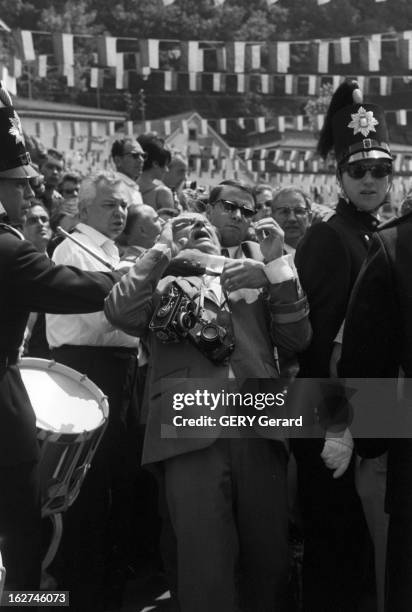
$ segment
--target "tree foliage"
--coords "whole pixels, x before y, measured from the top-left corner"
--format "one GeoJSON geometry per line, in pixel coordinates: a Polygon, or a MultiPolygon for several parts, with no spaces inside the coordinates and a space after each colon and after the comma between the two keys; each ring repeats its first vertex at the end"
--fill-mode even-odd
{"type": "MultiPolygon", "coordinates": [[[[374,0],[331,0],[327,4],[319,6],[316,0],[281,0],[269,7],[266,0],[226,0],[222,6],[214,6],[213,0],[177,0],[169,6],[164,6],[162,0],[16,0],[0,0],[0,13],[11,28],[73,33],[79,35],[94,35],[101,33],[119,37],[119,45],[126,44],[122,38],[156,38],[174,40],[228,41],[233,40],[260,41],[281,40],[298,41],[321,38],[333,38],[412,30],[412,0],[388,0],[378,3],[374,0]]],[[[277,113],[286,114],[303,111],[306,100],[292,97],[277,99],[252,92],[245,95],[230,94],[220,95],[179,91],[165,94],[159,81],[143,82],[137,78],[130,78],[130,90],[133,97],[142,86],[146,89],[148,118],[195,109],[207,116],[240,116],[250,114],[270,116],[277,113]]],[[[94,105],[99,101],[103,106],[125,110],[125,100],[123,92],[116,91],[112,85],[103,88],[96,100],[96,92],[87,90],[87,66],[93,64],[92,55],[96,51],[92,38],[76,37],[76,88],[67,88],[63,79],[52,72],[45,81],[33,77],[31,84],[34,95],[50,99],[62,99],[94,105]]],[[[292,62],[299,59],[301,73],[310,72],[310,46],[291,45],[292,62]]],[[[174,68],[180,64],[172,41],[170,50],[162,50],[162,67],[174,68]]],[[[386,51],[385,66],[388,74],[399,74],[398,61],[395,48],[391,57],[386,51]]],[[[37,35],[36,44],[45,53],[52,53],[50,37],[37,35]]],[[[344,66],[349,74],[357,74],[355,65],[344,66]]],[[[23,78],[22,95],[27,95],[23,78]]],[[[128,108],[132,115],[138,113],[128,108]]],[[[206,66],[210,60],[205,56],[206,66]]],[[[307,110],[311,113],[311,104],[307,110]]]]}

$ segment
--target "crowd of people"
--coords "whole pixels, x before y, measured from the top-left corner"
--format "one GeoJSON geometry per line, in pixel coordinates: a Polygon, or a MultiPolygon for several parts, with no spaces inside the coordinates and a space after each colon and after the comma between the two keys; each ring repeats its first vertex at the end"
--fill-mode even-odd
{"type": "MultiPolygon", "coordinates": [[[[101,390],[110,403],[107,427],[76,500],[63,515],[63,537],[49,573],[56,589],[69,591],[72,610],[120,610],[127,582],[143,565],[164,572],[176,610],[183,612],[406,612],[412,608],[411,574],[412,544],[408,519],[411,490],[407,478],[412,448],[408,440],[357,441],[347,426],[325,428],[322,438],[291,438],[280,428],[253,427],[243,436],[237,417],[251,418],[257,411],[238,402],[224,410],[236,423],[229,436],[220,423],[208,428],[201,425],[182,435],[172,425],[170,399],[176,391],[228,392],[241,396],[246,389],[287,392],[300,379],[303,402],[311,394],[310,380],[334,380],[341,377],[396,377],[400,368],[407,379],[410,370],[411,296],[408,264],[411,197],[404,198],[399,217],[382,225],[378,210],[389,201],[394,172],[383,110],[363,101],[357,81],[345,81],[333,95],[317,148],[322,157],[334,151],[340,200],[321,206],[297,185],[249,185],[230,178],[208,189],[186,189],[188,165],[184,155],[170,152],[163,140],[153,134],[114,140],[111,151],[112,169],[102,169],[84,177],[66,171],[64,156],[54,149],[45,152],[37,167],[31,161],[8,93],[0,89],[0,197],[1,207],[0,245],[3,292],[0,298],[0,543],[8,591],[40,589],[42,557],[47,530],[41,520],[39,453],[34,415],[17,366],[22,355],[52,359],[88,376],[101,390]],[[291,548],[297,542],[303,558],[292,559],[291,548]]],[[[206,414],[192,402],[178,412],[183,420],[206,414]]],[[[276,417],[276,406],[267,404],[263,413],[276,417]]]]}

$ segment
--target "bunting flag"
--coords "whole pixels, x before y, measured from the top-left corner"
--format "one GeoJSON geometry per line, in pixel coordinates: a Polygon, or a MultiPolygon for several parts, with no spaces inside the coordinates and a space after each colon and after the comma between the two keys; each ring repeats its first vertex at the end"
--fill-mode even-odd
{"type": "Polygon", "coordinates": [[[266,0],[268,7],[270,7],[277,3],[279,1],[277,0],[266,0]]]}
{"type": "Polygon", "coordinates": [[[152,131],[152,126],[151,121],[146,120],[144,123],[144,132],[147,133],[153,132],[152,131]]]}
{"type": "Polygon", "coordinates": [[[282,116],[278,116],[277,119],[277,128],[279,132],[283,133],[285,130],[285,118],[282,116]]]}
{"type": "Polygon", "coordinates": [[[269,63],[269,68],[271,72],[276,73],[287,73],[290,65],[290,42],[277,42],[275,43],[269,43],[268,46],[269,57],[268,55],[269,63]]]}
{"type": "Polygon", "coordinates": [[[245,93],[246,91],[246,83],[245,74],[237,74],[237,92],[240,93],[245,93]]]}
{"type": "Polygon", "coordinates": [[[12,76],[9,72],[8,68],[5,66],[2,67],[1,75],[1,79],[4,83],[6,88],[9,92],[9,93],[13,95],[17,95],[17,86],[16,77],[12,76]]]}
{"type": "Polygon", "coordinates": [[[261,93],[265,94],[269,94],[270,90],[270,79],[268,74],[261,74],[260,77],[261,83],[260,85],[261,93]]]}
{"type": "Polygon", "coordinates": [[[407,38],[399,41],[400,60],[401,62],[402,68],[408,70],[412,70],[412,38],[407,38]]]}
{"type": "Polygon", "coordinates": [[[169,6],[173,4],[175,0],[162,0],[164,6],[169,6]]]}
{"type": "Polygon", "coordinates": [[[226,48],[223,45],[222,47],[218,47],[216,50],[216,56],[217,68],[219,72],[225,72],[227,68],[226,48]]]}
{"type": "Polygon", "coordinates": [[[35,123],[35,133],[36,137],[41,139],[43,136],[43,123],[39,121],[35,123]]]}
{"type": "Polygon", "coordinates": [[[125,75],[124,68],[124,54],[122,53],[117,53],[116,55],[115,78],[115,85],[116,89],[123,89],[124,87],[124,79],[125,75]]]}
{"type": "Polygon", "coordinates": [[[256,118],[256,131],[259,133],[264,133],[266,130],[265,121],[265,117],[260,117],[256,118]]]}
{"type": "Polygon", "coordinates": [[[125,130],[126,136],[133,137],[134,134],[133,121],[129,120],[125,122],[125,130]]]}
{"type": "Polygon", "coordinates": [[[360,61],[362,68],[368,71],[373,72],[379,71],[380,67],[381,49],[381,38],[374,39],[370,38],[371,39],[364,39],[359,42],[360,61]]]}
{"type": "Polygon", "coordinates": [[[183,134],[187,136],[189,133],[188,124],[187,120],[182,120],[181,123],[182,130],[183,134]]]}
{"type": "Polygon", "coordinates": [[[332,86],[334,91],[338,88],[341,82],[343,81],[343,79],[345,78],[340,75],[333,75],[332,78],[332,86]]]}
{"type": "Polygon", "coordinates": [[[11,66],[10,68],[12,76],[16,78],[16,79],[21,77],[22,73],[22,61],[20,58],[16,57],[12,57],[11,62],[11,66]]]}
{"type": "Polygon", "coordinates": [[[106,135],[109,136],[113,136],[115,133],[115,123],[113,120],[106,122],[106,135]]]}
{"type": "Polygon", "coordinates": [[[89,84],[90,88],[97,88],[99,83],[99,69],[96,67],[92,67],[90,70],[90,80],[89,84]]]}
{"type": "Polygon", "coordinates": [[[167,91],[172,91],[177,89],[177,76],[176,72],[172,71],[165,71],[164,74],[164,90],[167,91]]]}
{"type": "Polygon", "coordinates": [[[316,76],[314,75],[309,75],[308,80],[308,95],[313,96],[317,94],[319,88],[318,85],[318,80],[316,76]]]}
{"type": "Polygon", "coordinates": [[[189,91],[201,91],[202,87],[201,74],[200,74],[196,72],[193,72],[189,73],[189,91]]]}
{"type": "Polygon", "coordinates": [[[97,137],[98,135],[98,122],[96,121],[91,121],[89,124],[89,135],[92,137],[97,137]]]}
{"type": "Polygon", "coordinates": [[[97,45],[98,61],[101,65],[115,68],[117,63],[117,38],[113,37],[105,36],[97,36],[97,45]]]}
{"type": "Polygon", "coordinates": [[[245,51],[246,43],[239,41],[235,41],[226,44],[226,68],[228,72],[235,73],[245,73],[245,51]]]}
{"type": "Polygon", "coordinates": [[[407,125],[407,114],[406,110],[402,109],[397,111],[396,112],[396,121],[398,125],[405,126],[407,125]]]}
{"type": "Polygon", "coordinates": [[[296,85],[296,80],[293,75],[289,74],[286,74],[284,78],[284,91],[286,95],[293,95],[295,91],[296,85]]]}
{"type": "Polygon", "coordinates": [[[47,76],[47,55],[38,55],[36,61],[36,68],[37,76],[40,78],[46,78],[47,76]]]}
{"type": "Polygon", "coordinates": [[[143,66],[147,66],[155,70],[159,69],[159,39],[147,39],[145,40],[140,40],[139,43],[140,48],[141,60],[143,66]]]}
{"type": "Polygon", "coordinates": [[[181,57],[182,69],[186,72],[203,72],[204,68],[203,63],[203,52],[199,48],[199,41],[185,41],[181,43],[181,57]]]}
{"type": "Polygon", "coordinates": [[[245,54],[245,69],[247,72],[260,70],[261,66],[261,45],[257,44],[246,45],[245,54]]]}
{"type": "Polygon", "coordinates": [[[303,122],[304,118],[303,115],[299,115],[295,117],[295,127],[297,131],[302,131],[303,129],[303,122]]]}
{"type": "Polygon", "coordinates": [[[207,136],[208,134],[208,123],[206,119],[202,119],[201,122],[201,135],[203,136],[207,136]]]}
{"type": "Polygon", "coordinates": [[[351,64],[351,52],[350,37],[341,37],[338,41],[334,41],[333,45],[334,53],[334,60],[336,64],[351,64]]]}
{"type": "Polygon", "coordinates": [[[227,134],[227,123],[226,119],[220,119],[219,122],[219,130],[220,134],[225,135],[227,134]]]}
{"type": "Polygon", "coordinates": [[[328,3],[331,1],[329,0],[317,0],[317,4],[319,5],[323,5],[328,3]]]}
{"type": "Polygon", "coordinates": [[[53,33],[52,40],[55,60],[64,73],[68,66],[74,66],[74,57],[73,34],[62,33],[53,33]]]}
{"type": "Polygon", "coordinates": [[[71,122],[71,132],[73,137],[77,137],[81,135],[81,126],[79,121],[75,121],[71,122]]]}
{"type": "Polygon", "coordinates": [[[32,32],[28,30],[17,30],[13,33],[18,46],[20,55],[22,60],[29,61],[35,61],[36,57],[34,48],[32,32]]]}
{"type": "Polygon", "coordinates": [[[213,0],[214,6],[222,6],[224,4],[225,0],[213,0]]]}
{"type": "Polygon", "coordinates": [[[164,130],[165,136],[170,136],[171,134],[171,121],[169,120],[165,120],[164,123],[164,130]]]}
{"type": "Polygon", "coordinates": [[[245,129],[245,123],[244,118],[237,118],[237,122],[238,126],[242,129],[245,129]]]}
{"type": "Polygon", "coordinates": [[[327,73],[329,66],[329,41],[319,41],[312,43],[311,48],[312,60],[314,64],[316,72],[321,73],[327,73]]]}
{"type": "Polygon", "coordinates": [[[224,84],[223,75],[220,73],[213,73],[212,78],[212,91],[215,92],[222,92],[224,89],[224,84]]]}

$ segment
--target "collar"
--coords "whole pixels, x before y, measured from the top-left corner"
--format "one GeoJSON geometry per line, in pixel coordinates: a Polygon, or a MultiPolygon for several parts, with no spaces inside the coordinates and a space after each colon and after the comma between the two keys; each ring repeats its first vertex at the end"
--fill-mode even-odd
{"type": "Polygon", "coordinates": [[[134,180],[130,177],[119,171],[116,171],[116,174],[120,180],[122,180],[127,186],[139,189],[139,187],[135,180],[134,180]]]}
{"type": "Polygon", "coordinates": [[[342,198],[340,198],[336,207],[336,212],[346,218],[356,222],[357,224],[361,224],[366,230],[371,231],[375,231],[379,225],[379,221],[375,214],[366,211],[362,211],[358,210],[354,204],[345,200],[342,198]]]}
{"type": "Polygon", "coordinates": [[[87,225],[80,222],[76,226],[74,231],[77,231],[89,237],[97,246],[101,247],[105,242],[111,242],[114,246],[115,242],[97,230],[87,225]]]}

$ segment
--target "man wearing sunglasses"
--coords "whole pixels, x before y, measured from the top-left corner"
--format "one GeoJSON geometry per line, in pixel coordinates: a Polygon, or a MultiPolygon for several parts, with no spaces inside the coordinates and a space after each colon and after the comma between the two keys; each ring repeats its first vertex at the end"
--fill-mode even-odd
{"type": "Polygon", "coordinates": [[[111,151],[111,156],[119,178],[123,181],[127,188],[128,196],[128,205],[133,204],[143,204],[142,196],[137,182],[142,173],[144,162],[147,156],[138,142],[130,138],[114,140],[111,151]]]}
{"type": "MultiPolygon", "coordinates": [[[[367,253],[371,239],[379,224],[378,209],[384,202],[392,184],[392,162],[384,113],[380,107],[364,103],[357,81],[346,81],[337,89],[332,98],[318,144],[318,152],[325,158],[333,148],[337,163],[337,179],[342,193],[335,208],[326,220],[311,227],[298,246],[295,261],[302,284],[309,300],[313,333],[312,343],[300,356],[300,378],[325,378],[336,375],[336,366],[340,353],[340,331],[343,326],[351,291],[367,253]]],[[[367,548],[366,518],[369,529],[374,535],[376,573],[379,611],[383,606],[384,558],[386,527],[379,476],[372,465],[362,464],[357,467],[357,490],[355,486],[355,458],[352,454],[353,442],[349,431],[344,428],[340,435],[326,432],[326,439],[296,440],[293,445],[298,467],[298,478],[305,539],[303,588],[304,610],[333,610],[351,611],[357,608],[364,592],[365,568],[362,564],[367,548]],[[365,490],[373,492],[368,498],[365,490]]]]}

